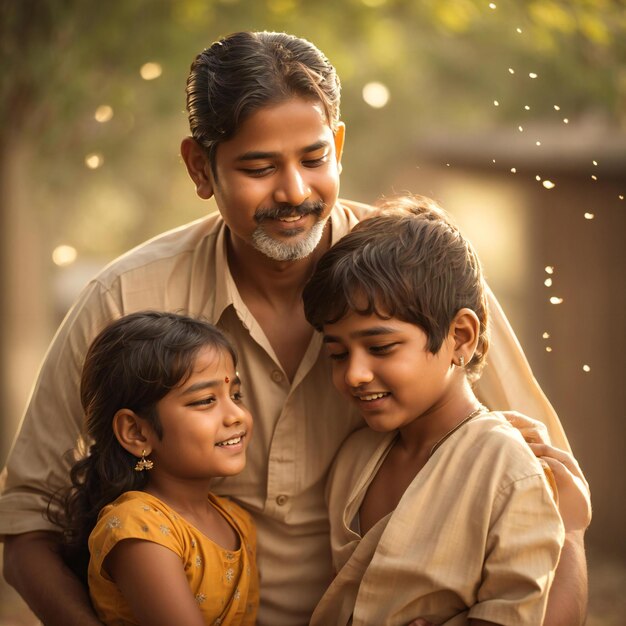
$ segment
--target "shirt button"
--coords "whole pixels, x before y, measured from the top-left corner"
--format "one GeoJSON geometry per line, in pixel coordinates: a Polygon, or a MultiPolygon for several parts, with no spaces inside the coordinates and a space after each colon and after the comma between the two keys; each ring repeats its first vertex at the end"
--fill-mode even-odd
{"type": "Polygon", "coordinates": [[[277,370],[273,370],[271,374],[271,377],[273,381],[278,383],[283,381],[283,375],[281,371],[277,370]]]}
{"type": "Polygon", "coordinates": [[[283,506],[287,503],[288,499],[289,499],[287,495],[281,494],[276,497],[276,502],[279,506],[283,506]]]}

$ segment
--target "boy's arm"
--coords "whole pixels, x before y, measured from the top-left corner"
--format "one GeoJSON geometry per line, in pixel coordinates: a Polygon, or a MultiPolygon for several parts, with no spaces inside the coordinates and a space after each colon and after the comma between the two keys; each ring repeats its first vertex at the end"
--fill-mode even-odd
{"type": "Polygon", "coordinates": [[[8,583],[13,586],[29,605],[31,609],[46,626],[102,626],[92,608],[86,589],[63,561],[58,551],[58,534],[49,532],[31,532],[6,537],[4,549],[4,576],[8,583]]]}

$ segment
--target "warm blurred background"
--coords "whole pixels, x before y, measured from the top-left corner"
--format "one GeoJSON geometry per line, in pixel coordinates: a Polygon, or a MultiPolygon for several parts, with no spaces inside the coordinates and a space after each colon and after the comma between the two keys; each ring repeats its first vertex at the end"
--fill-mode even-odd
{"type": "MultiPolygon", "coordinates": [[[[0,0],[0,462],[3,466],[40,361],[55,330],[79,290],[94,273],[119,254],[157,233],[201,216],[215,207],[198,200],[178,155],[179,140],[187,133],[184,100],[186,72],[195,54],[222,35],[245,29],[284,30],[315,42],[337,67],[343,86],[342,116],[348,127],[341,195],[369,203],[381,195],[407,190],[436,197],[457,218],[481,253],[490,283],[506,311],[538,379],[560,415],[573,448],[592,485],[595,518],[588,534],[591,592],[589,626],[626,624],[626,454],[625,395],[626,125],[626,6],[623,0],[377,0],[107,0],[0,0]]],[[[0,626],[36,624],[13,591],[0,586],[0,626]]]]}

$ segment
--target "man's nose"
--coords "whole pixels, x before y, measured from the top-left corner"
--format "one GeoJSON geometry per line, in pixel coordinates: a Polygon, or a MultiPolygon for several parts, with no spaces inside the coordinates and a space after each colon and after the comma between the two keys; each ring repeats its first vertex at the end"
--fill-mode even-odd
{"type": "Polygon", "coordinates": [[[274,199],[277,203],[286,204],[293,206],[299,206],[309,198],[311,194],[311,190],[300,168],[293,166],[285,169],[277,179],[277,186],[274,193],[274,199]]]}

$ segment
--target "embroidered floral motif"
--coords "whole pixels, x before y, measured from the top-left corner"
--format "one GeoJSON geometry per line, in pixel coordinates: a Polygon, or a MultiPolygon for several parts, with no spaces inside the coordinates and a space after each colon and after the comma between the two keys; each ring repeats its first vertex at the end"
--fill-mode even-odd
{"type": "Polygon", "coordinates": [[[144,524],[144,525],[141,526],[141,530],[144,532],[148,532],[149,530],[148,526],[144,524]]]}
{"type": "Polygon", "coordinates": [[[196,540],[192,538],[191,543],[192,548],[196,548],[197,544],[196,540]]]}
{"type": "Polygon", "coordinates": [[[121,528],[121,520],[116,516],[112,516],[107,520],[106,527],[109,529],[121,528]]]}
{"type": "Polygon", "coordinates": [[[141,507],[142,510],[146,511],[150,511],[151,509],[150,505],[142,504],[141,507]]]}
{"type": "Polygon", "coordinates": [[[234,560],[235,556],[233,553],[229,552],[226,552],[225,551],[224,556],[226,560],[230,561],[234,560]]]}
{"type": "Polygon", "coordinates": [[[206,601],[207,597],[206,594],[202,593],[198,593],[200,594],[196,594],[195,598],[198,604],[201,604],[206,601]]]}
{"type": "Polygon", "coordinates": [[[226,582],[231,583],[234,577],[235,572],[234,571],[232,568],[228,568],[225,573],[226,582]]]}
{"type": "Polygon", "coordinates": [[[163,534],[167,536],[170,534],[171,530],[170,528],[164,525],[160,525],[159,528],[162,533],[163,534]]]}
{"type": "Polygon", "coordinates": [[[202,562],[203,564],[202,558],[200,555],[196,555],[195,560],[195,567],[198,568],[202,567],[202,562]]]}
{"type": "Polygon", "coordinates": [[[240,598],[241,597],[239,588],[236,588],[233,596],[235,600],[239,600],[240,598]]]}

